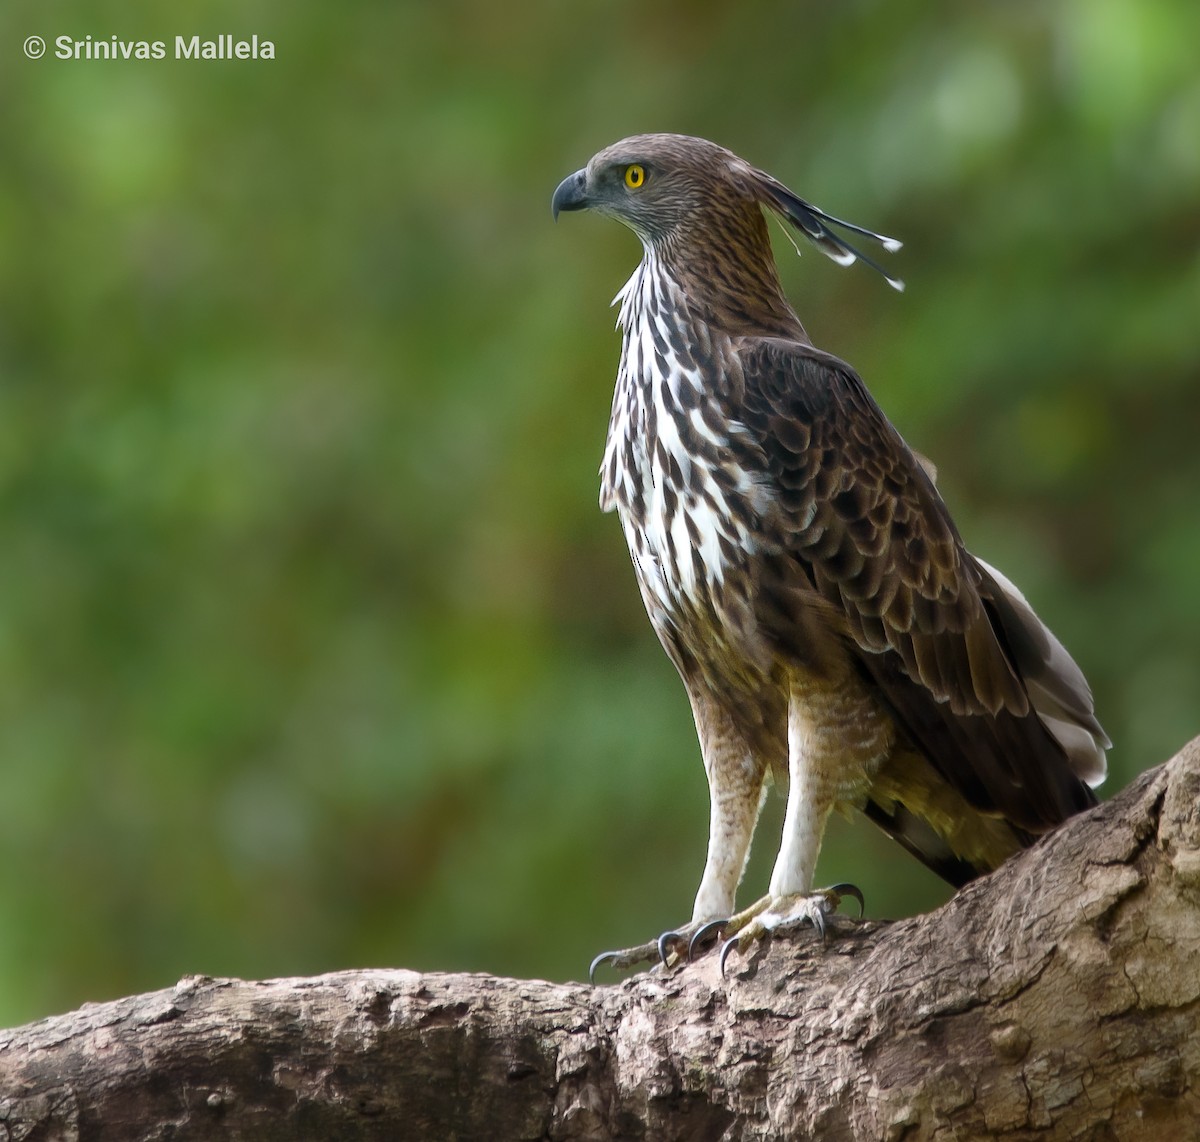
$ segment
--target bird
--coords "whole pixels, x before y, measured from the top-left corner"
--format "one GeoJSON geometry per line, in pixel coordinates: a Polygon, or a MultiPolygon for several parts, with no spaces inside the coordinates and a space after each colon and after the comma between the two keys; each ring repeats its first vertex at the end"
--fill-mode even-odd
{"type": "Polygon", "coordinates": [[[642,242],[643,258],[618,296],[621,352],[600,476],[600,507],[618,516],[649,621],[682,680],[692,711],[710,794],[708,850],[690,921],[636,947],[601,954],[591,967],[676,962],[721,936],[721,970],[732,951],[810,924],[821,933],[845,896],[863,897],[853,884],[814,888],[814,872],[827,822],[833,812],[860,812],[955,888],[988,872],[1072,815],[1094,805],[1111,743],[1097,719],[1092,693],[1078,665],[1006,575],[968,551],[936,486],[936,469],[902,439],[850,364],[814,345],[781,286],[766,219],[773,215],[839,264],[864,263],[901,291],[905,284],[857,249],[839,230],[897,252],[900,242],[825,213],[723,146],[683,134],[640,134],[609,145],[556,187],[551,213],[588,210],[624,223],[642,242]],[[767,788],[773,785],[787,796],[781,840],[766,894],[738,913],[734,902],[767,788]]]}

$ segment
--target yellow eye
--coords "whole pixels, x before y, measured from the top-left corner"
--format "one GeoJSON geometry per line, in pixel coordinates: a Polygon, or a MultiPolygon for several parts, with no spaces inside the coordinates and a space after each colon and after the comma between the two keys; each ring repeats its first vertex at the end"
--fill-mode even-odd
{"type": "Polygon", "coordinates": [[[632,164],[625,169],[624,180],[627,187],[631,189],[638,189],[644,184],[646,176],[644,169],[640,164],[632,164]]]}

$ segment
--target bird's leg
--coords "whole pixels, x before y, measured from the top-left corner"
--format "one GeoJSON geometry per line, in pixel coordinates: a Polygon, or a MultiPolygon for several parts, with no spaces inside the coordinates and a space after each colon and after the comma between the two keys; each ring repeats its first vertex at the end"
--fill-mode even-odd
{"type": "Polygon", "coordinates": [[[868,781],[880,749],[874,733],[857,719],[853,701],[831,695],[826,688],[799,685],[793,680],[790,690],[788,721],[789,787],[781,845],[767,895],[729,921],[721,957],[722,967],[733,946],[743,952],[756,940],[771,932],[786,931],[810,922],[824,938],[827,917],[836,910],[844,896],[854,896],[862,904],[862,893],[852,885],[840,884],[828,889],[813,890],[812,883],[821,843],[830,813],[837,802],[853,795],[857,786],[868,781]]]}
{"type": "Polygon", "coordinates": [[[692,921],[694,925],[730,916],[734,907],[736,890],[743,874],[753,834],[765,798],[764,765],[745,750],[710,749],[705,759],[710,793],[710,812],[709,835],[705,867],[694,903],[692,921]]]}
{"type": "Polygon", "coordinates": [[[710,789],[710,823],[706,864],[694,904],[692,920],[679,928],[662,933],[657,939],[634,947],[600,954],[591,965],[588,978],[593,979],[597,967],[606,964],[620,970],[641,964],[658,962],[670,966],[690,958],[693,952],[717,937],[725,920],[733,911],[736,890],[746,863],[753,833],[765,793],[763,763],[748,751],[727,714],[696,697],[692,698],[710,789]]]}
{"type": "Polygon", "coordinates": [[[839,898],[830,892],[812,891],[811,886],[821,839],[833,804],[803,765],[791,765],[789,790],[781,846],[773,871],[768,894],[732,918],[726,927],[725,936],[736,938],[737,947],[743,951],[755,940],[770,932],[791,929],[809,921],[823,933],[825,915],[835,909],[839,898]]]}

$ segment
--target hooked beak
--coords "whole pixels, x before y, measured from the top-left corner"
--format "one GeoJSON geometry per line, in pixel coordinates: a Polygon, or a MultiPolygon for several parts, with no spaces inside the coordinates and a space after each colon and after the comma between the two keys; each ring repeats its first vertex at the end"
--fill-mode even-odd
{"type": "Polygon", "coordinates": [[[561,182],[554,193],[552,200],[552,213],[556,221],[560,211],[572,211],[584,209],[590,204],[586,194],[586,169],[582,169],[567,177],[561,182]]]}

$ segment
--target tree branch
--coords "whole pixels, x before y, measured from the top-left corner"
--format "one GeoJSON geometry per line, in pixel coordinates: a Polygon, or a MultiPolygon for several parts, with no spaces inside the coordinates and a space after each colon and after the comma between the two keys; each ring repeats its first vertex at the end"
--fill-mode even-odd
{"type": "Polygon", "coordinates": [[[603,988],[397,970],[359,971],[255,983],[192,977],[167,990],[98,1005],[0,1034],[0,1140],[273,1139],[757,1139],[1108,1138],[1186,1138],[1200,1117],[1200,748],[1199,738],[1173,759],[926,916],[889,923],[840,920],[826,950],[807,932],[733,959],[724,982],[711,955],[684,969],[603,988]]]}

